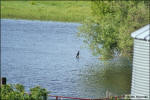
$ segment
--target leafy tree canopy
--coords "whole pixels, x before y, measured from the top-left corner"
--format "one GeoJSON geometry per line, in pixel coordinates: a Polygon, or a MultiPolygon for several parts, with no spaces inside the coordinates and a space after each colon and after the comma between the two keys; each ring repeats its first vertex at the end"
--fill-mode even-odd
{"type": "Polygon", "coordinates": [[[80,27],[79,28],[80,31],[78,35],[82,37],[84,37],[84,41],[92,50],[94,52],[92,53],[97,55],[97,54],[102,56],[102,58],[110,58],[114,56],[115,55],[128,56],[128,57],[132,55],[133,44],[133,40],[131,37],[131,33],[136,30],[142,27],[147,24],[149,24],[149,6],[150,2],[148,1],[107,1],[97,0],[91,2],[92,16],[90,16],[84,21],[82,26],[80,27]]]}

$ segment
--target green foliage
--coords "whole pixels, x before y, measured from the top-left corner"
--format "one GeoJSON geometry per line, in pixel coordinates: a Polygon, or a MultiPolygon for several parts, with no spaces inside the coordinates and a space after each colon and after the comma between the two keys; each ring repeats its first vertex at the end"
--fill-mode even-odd
{"type": "Polygon", "coordinates": [[[31,96],[29,96],[33,99],[38,100],[42,100],[43,97],[41,97],[46,95],[46,97],[49,92],[45,89],[38,86],[35,87],[30,89],[31,93],[31,96]]]}
{"type": "Polygon", "coordinates": [[[117,53],[119,54],[117,55],[128,56],[132,56],[133,40],[130,35],[131,35],[132,32],[145,25],[149,23],[149,11],[148,7],[149,2],[141,1],[105,1],[97,0],[92,2],[92,7],[91,5],[92,12],[92,16],[91,16],[83,22],[83,25],[79,28],[80,32],[79,31],[79,36],[84,37],[84,42],[88,44],[88,46],[92,49],[94,54],[101,54],[102,58],[111,58],[117,53]]]}
{"type": "Polygon", "coordinates": [[[43,100],[43,96],[47,96],[47,95],[49,92],[45,89],[38,86],[35,87],[30,89],[30,94],[27,94],[24,89],[24,86],[20,84],[12,85],[13,84],[10,84],[6,85],[1,85],[1,93],[0,97],[1,95],[1,100],[43,100]]]}

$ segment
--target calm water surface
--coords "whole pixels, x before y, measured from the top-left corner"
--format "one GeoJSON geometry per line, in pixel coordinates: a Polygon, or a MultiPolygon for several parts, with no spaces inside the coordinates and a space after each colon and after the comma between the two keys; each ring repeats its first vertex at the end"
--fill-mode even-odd
{"type": "Polygon", "coordinates": [[[82,71],[89,67],[99,63],[96,57],[92,56],[91,52],[87,49],[82,47],[83,45],[82,40],[77,37],[77,28],[82,24],[74,23],[51,22],[37,21],[17,20],[3,19],[1,21],[2,28],[1,26],[1,64],[2,76],[7,77],[8,83],[14,84],[19,83],[24,85],[27,91],[32,87],[39,85],[50,90],[52,95],[67,96],[87,98],[97,98],[105,96],[106,88],[100,85],[99,86],[95,84],[87,85],[88,83],[84,81],[82,76],[86,76],[85,71],[82,71]],[[76,59],[76,54],[79,49],[80,51],[80,59],[76,59]]]}

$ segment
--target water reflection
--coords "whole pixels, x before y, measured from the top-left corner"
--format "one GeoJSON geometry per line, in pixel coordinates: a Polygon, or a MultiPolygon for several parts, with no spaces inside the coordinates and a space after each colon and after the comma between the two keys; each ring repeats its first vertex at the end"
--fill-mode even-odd
{"type": "MultiPolygon", "coordinates": [[[[115,59],[115,63],[114,60],[109,61],[99,64],[91,66],[88,66],[88,69],[84,70],[85,74],[82,77],[84,85],[88,87],[92,87],[99,88],[101,92],[106,93],[106,91],[107,91],[111,92],[113,96],[118,95],[129,94],[130,92],[131,76],[131,62],[129,62],[129,60],[125,58],[119,58],[115,59]]],[[[102,95],[105,96],[105,94],[102,95]]]]}
{"type": "Polygon", "coordinates": [[[86,98],[97,98],[104,97],[106,90],[108,90],[118,95],[126,93],[129,93],[130,88],[130,84],[131,68],[129,63],[125,60],[116,63],[116,61],[106,61],[104,62],[99,60],[95,57],[91,55],[91,53],[88,49],[84,48],[79,48],[84,45],[82,41],[77,36],[77,27],[81,25],[77,23],[48,22],[38,21],[17,20],[3,19],[1,22],[1,54],[1,68],[2,76],[7,77],[7,82],[12,84],[19,83],[24,85],[27,91],[32,87],[39,85],[50,90],[52,95],[66,96],[86,98]],[[79,49],[80,51],[80,55],[79,59],[76,59],[76,54],[79,49]]]}

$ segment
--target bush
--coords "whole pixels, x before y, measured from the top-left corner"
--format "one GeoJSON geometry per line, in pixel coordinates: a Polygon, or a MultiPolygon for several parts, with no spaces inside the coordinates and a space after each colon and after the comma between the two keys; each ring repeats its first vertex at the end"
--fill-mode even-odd
{"type": "Polygon", "coordinates": [[[131,37],[131,33],[144,26],[148,24],[149,24],[149,10],[148,8],[149,2],[146,2],[147,0],[142,1],[136,0],[121,1],[119,0],[114,1],[110,0],[104,1],[100,0],[96,0],[94,1],[93,1],[91,6],[92,12],[92,16],[90,16],[83,22],[82,26],[79,27],[79,33],[78,35],[84,38],[84,41],[93,52],[94,55],[99,55],[103,58],[112,58],[116,55],[116,51],[118,56],[123,56],[132,57],[133,45],[133,40],[131,37]]]}
{"type": "Polygon", "coordinates": [[[30,94],[26,93],[24,89],[24,86],[20,84],[16,84],[12,85],[13,84],[10,84],[6,85],[1,85],[0,91],[1,89],[1,94],[0,96],[1,100],[43,100],[44,96],[48,97],[47,96],[47,94],[50,92],[45,89],[38,86],[35,87],[30,89],[30,94]]]}

